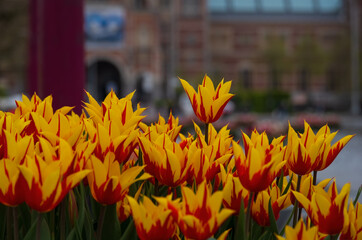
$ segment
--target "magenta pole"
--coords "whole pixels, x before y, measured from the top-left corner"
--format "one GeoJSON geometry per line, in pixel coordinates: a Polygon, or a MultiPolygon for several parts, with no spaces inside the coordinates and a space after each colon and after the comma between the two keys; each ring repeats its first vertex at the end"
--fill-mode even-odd
{"type": "Polygon", "coordinates": [[[29,59],[28,72],[27,93],[30,97],[35,91],[41,98],[51,95],[53,96],[53,108],[57,109],[63,106],[72,106],[76,107],[75,111],[79,114],[84,96],[85,77],[84,54],[84,36],[83,25],[84,19],[83,14],[84,4],[83,0],[30,0],[30,18],[29,59]]]}

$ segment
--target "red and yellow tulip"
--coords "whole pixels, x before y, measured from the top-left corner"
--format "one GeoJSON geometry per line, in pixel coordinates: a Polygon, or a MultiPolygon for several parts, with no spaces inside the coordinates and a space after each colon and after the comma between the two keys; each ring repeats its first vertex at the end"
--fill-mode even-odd
{"type": "Polygon", "coordinates": [[[17,206],[25,201],[25,196],[26,182],[23,176],[20,172],[18,165],[15,161],[6,158],[0,160],[0,203],[9,206],[17,206]]]}
{"type": "Polygon", "coordinates": [[[85,109],[96,127],[99,124],[104,124],[111,121],[116,122],[120,133],[127,132],[136,128],[141,120],[145,117],[141,115],[145,109],[137,105],[137,108],[134,112],[132,105],[132,99],[134,92],[130,93],[125,97],[119,99],[115,93],[112,90],[106,97],[100,106],[96,100],[87,92],[86,93],[89,99],[89,103],[85,103],[85,109]]]}
{"type": "Polygon", "coordinates": [[[317,138],[321,138],[325,139],[323,144],[321,148],[320,155],[318,159],[318,161],[314,169],[314,171],[319,171],[323,170],[329,166],[335,159],[340,152],[352,138],[355,135],[348,135],[344,137],[335,143],[331,146],[331,143],[337,133],[338,132],[331,133],[329,128],[326,124],[318,131],[315,137],[317,138]]]}
{"type": "Polygon", "coordinates": [[[282,195],[281,191],[277,185],[276,181],[274,181],[270,189],[269,187],[265,190],[257,193],[256,198],[251,205],[251,214],[254,220],[261,226],[270,226],[269,209],[269,201],[270,201],[274,216],[276,220],[279,218],[279,214],[281,210],[291,205],[289,193],[282,195]]]}
{"type": "Polygon", "coordinates": [[[138,203],[134,198],[130,197],[127,198],[130,206],[133,219],[135,223],[136,229],[138,236],[141,240],[167,240],[171,238],[175,233],[177,226],[175,221],[172,215],[172,211],[165,206],[161,204],[156,206],[148,197],[144,196],[142,203],[138,203]]]}
{"type": "Polygon", "coordinates": [[[357,202],[355,207],[351,201],[348,212],[348,224],[344,226],[344,227],[341,234],[339,239],[342,240],[357,240],[362,239],[362,204],[358,202],[357,202]]]}
{"type": "Polygon", "coordinates": [[[333,181],[327,193],[321,187],[316,187],[312,195],[312,199],[309,200],[302,194],[294,191],[293,193],[296,198],[306,211],[311,219],[314,225],[317,225],[319,230],[321,233],[333,235],[338,234],[342,231],[343,228],[348,222],[347,205],[350,188],[350,184],[345,184],[341,190],[339,194],[338,193],[335,181],[333,181]]]}
{"type": "Polygon", "coordinates": [[[34,157],[27,156],[23,164],[19,166],[21,173],[26,180],[25,201],[31,208],[41,212],[46,212],[55,208],[62,200],[69,191],[71,189],[79,183],[85,176],[91,172],[90,170],[82,170],[75,172],[73,171],[72,167],[75,157],[74,153],[69,143],[62,139],[59,140],[59,144],[55,150],[47,140],[40,138],[39,146],[41,146],[42,151],[34,150],[37,152],[34,157]]]}
{"type": "Polygon", "coordinates": [[[304,224],[303,220],[300,220],[294,228],[290,226],[286,226],[285,229],[285,238],[280,236],[276,236],[278,240],[306,240],[304,239],[313,240],[319,240],[325,238],[323,237],[321,238],[319,234],[318,235],[318,230],[317,226],[316,226],[309,228],[304,224]]]}
{"type": "Polygon", "coordinates": [[[232,150],[231,146],[232,138],[229,134],[229,130],[225,127],[218,132],[217,133],[215,129],[210,123],[208,128],[209,134],[209,143],[206,143],[204,135],[201,132],[200,128],[195,124],[195,130],[197,134],[196,140],[192,142],[188,149],[187,155],[191,165],[188,181],[190,184],[194,181],[198,184],[205,180],[209,182],[220,172],[220,165],[226,165],[232,157],[232,150]]]}
{"type": "MultiPolygon", "coordinates": [[[[14,116],[17,118],[24,118],[28,121],[30,117],[30,113],[35,113],[45,119],[45,120],[48,124],[53,116],[54,112],[52,105],[52,103],[53,99],[51,95],[42,100],[38,97],[36,93],[35,92],[29,101],[29,99],[26,95],[22,95],[22,101],[16,101],[17,108],[15,110],[14,116]]],[[[72,107],[63,107],[55,111],[61,112],[63,114],[67,114],[70,110],[71,112],[72,107]]]]}
{"type": "Polygon", "coordinates": [[[252,192],[257,192],[265,190],[272,182],[285,163],[283,160],[284,152],[283,142],[284,136],[273,140],[270,144],[267,136],[265,132],[260,135],[255,129],[250,138],[243,132],[243,140],[245,151],[245,155],[239,143],[233,142],[233,148],[235,159],[235,163],[241,183],[245,188],[252,192]]]}
{"type": "Polygon", "coordinates": [[[182,125],[179,125],[179,121],[178,117],[176,118],[172,115],[171,111],[167,123],[165,120],[160,114],[158,122],[149,126],[141,122],[140,122],[139,126],[142,131],[143,131],[144,135],[145,136],[151,140],[152,136],[156,136],[165,133],[169,136],[172,141],[175,141],[179,135],[182,125]],[[152,134],[150,133],[156,133],[154,134],[150,135],[152,134]]]}
{"type": "Polygon", "coordinates": [[[111,205],[120,201],[125,197],[128,191],[129,186],[135,182],[141,180],[143,180],[149,177],[147,174],[144,174],[138,178],[136,177],[140,174],[144,167],[135,166],[133,167],[127,167],[126,171],[121,172],[120,166],[118,162],[116,161],[113,153],[108,153],[102,161],[95,156],[91,156],[91,158],[87,165],[89,169],[93,170],[88,176],[88,180],[92,195],[95,200],[101,204],[106,205],[111,205]]]}
{"type": "MultiPolygon", "coordinates": [[[[304,175],[301,177],[300,190],[299,192],[304,195],[304,196],[310,200],[311,200],[314,189],[316,187],[323,188],[323,189],[328,185],[331,180],[329,177],[329,179],[325,179],[319,183],[315,186],[313,184],[313,178],[312,174],[307,174],[309,175],[304,175]]],[[[296,190],[297,188],[297,180],[298,176],[294,174],[293,177],[291,187],[292,190],[296,190]]],[[[291,198],[291,199],[294,204],[295,199],[293,194],[292,193],[291,198]]]]}
{"type": "Polygon", "coordinates": [[[180,79],[182,85],[189,98],[195,114],[202,122],[207,123],[211,123],[217,121],[220,117],[225,107],[230,100],[234,95],[229,93],[231,85],[231,81],[224,83],[223,79],[219,84],[216,89],[211,79],[205,74],[202,84],[198,86],[198,91],[197,93],[191,85],[187,81],[180,79]]]}
{"type": "Polygon", "coordinates": [[[299,175],[304,175],[309,173],[312,171],[321,171],[331,164],[339,153],[354,135],[349,135],[343,138],[331,146],[331,143],[337,132],[331,133],[329,127],[325,125],[315,134],[307,122],[304,122],[305,128],[304,133],[298,135],[289,124],[288,140],[287,151],[286,155],[288,160],[287,162],[287,166],[290,170],[299,175]]]}
{"type": "Polygon", "coordinates": [[[183,198],[182,202],[168,200],[167,205],[173,211],[173,215],[177,221],[179,227],[186,238],[201,240],[205,240],[214,235],[217,230],[225,220],[233,214],[233,210],[227,209],[220,209],[222,203],[223,193],[219,191],[212,194],[205,180],[203,183],[199,185],[196,194],[188,187],[182,187],[182,194],[183,198]]]}
{"type": "Polygon", "coordinates": [[[226,208],[234,210],[234,214],[239,214],[241,205],[242,200],[243,202],[245,210],[248,204],[249,195],[249,191],[243,187],[238,176],[234,176],[230,173],[226,174],[222,167],[221,176],[222,176],[223,192],[223,206],[226,208]]]}
{"type": "Polygon", "coordinates": [[[161,184],[166,185],[171,187],[175,187],[181,184],[185,181],[188,176],[189,171],[191,164],[191,162],[187,160],[186,150],[182,148],[179,144],[171,140],[170,135],[164,133],[155,138],[152,143],[148,138],[144,137],[139,137],[140,146],[143,156],[144,163],[146,166],[144,170],[154,176],[159,182],[161,184]]]}
{"type": "Polygon", "coordinates": [[[96,144],[94,155],[99,159],[103,160],[105,156],[109,153],[113,153],[116,159],[119,163],[123,163],[127,161],[133,153],[138,144],[138,139],[139,133],[138,129],[132,129],[125,132],[121,132],[116,121],[111,121],[104,124],[99,124],[95,127],[89,120],[86,120],[85,123],[87,133],[89,138],[91,142],[96,144]]]}

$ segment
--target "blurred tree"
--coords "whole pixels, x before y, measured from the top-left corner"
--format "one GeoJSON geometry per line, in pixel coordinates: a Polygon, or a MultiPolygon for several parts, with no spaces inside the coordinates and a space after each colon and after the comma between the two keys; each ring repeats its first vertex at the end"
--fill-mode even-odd
{"type": "Polygon", "coordinates": [[[280,85],[283,74],[287,72],[290,68],[290,64],[289,57],[287,54],[285,43],[282,37],[275,35],[267,35],[267,44],[263,49],[261,55],[262,61],[266,63],[270,72],[271,86],[273,89],[277,89],[280,85]]]}
{"type": "Polygon", "coordinates": [[[304,36],[296,47],[293,55],[295,67],[296,71],[299,72],[300,80],[300,85],[301,90],[307,90],[308,86],[310,83],[310,79],[312,75],[325,74],[328,63],[328,57],[326,53],[320,46],[313,38],[309,36],[304,36]]]}
{"type": "MultiPolygon", "coordinates": [[[[0,30],[1,34],[0,41],[0,79],[4,79],[12,86],[17,85],[19,80],[25,78],[27,57],[28,17],[28,0],[0,0],[0,30]]],[[[5,84],[0,81],[1,86],[5,84]]]]}
{"type": "Polygon", "coordinates": [[[331,78],[327,79],[333,82],[329,82],[327,86],[329,87],[329,90],[336,91],[348,91],[350,86],[345,82],[348,82],[350,78],[350,71],[351,67],[350,66],[351,62],[350,51],[350,37],[346,34],[341,36],[337,40],[331,50],[328,54],[328,62],[327,69],[329,77],[331,78]],[[332,85],[333,86],[328,86],[328,85],[332,85]]]}

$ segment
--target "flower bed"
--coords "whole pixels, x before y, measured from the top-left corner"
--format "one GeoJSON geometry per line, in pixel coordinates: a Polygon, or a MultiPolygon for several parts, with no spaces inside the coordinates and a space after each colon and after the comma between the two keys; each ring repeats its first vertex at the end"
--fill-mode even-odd
{"type": "Polygon", "coordinates": [[[229,93],[231,82],[221,82],[216,88],[206,75],[197,92],[185,81],[181,82],[191,102],[194,112],[202,124],[194,124],[194,135],[180,133],[182,127],[171,113],[166,121],[161,115],[156,123],[144,124],[144,109],[139,106],[132,108],[132,99],[134,92],[120,99],[112,91],[100,105],[88,92],[88,102],[84,103],[84,112],[77,116],[69,106],[53,111],[51,95],[43,100],[35,94],[30,99],[24,96],[13,113],[0,112],[0,122],[2,129],[0,136],[0,203],[1,239],[138,239],[271,239],[318,239],[323,238],[358,239],[362,237],[362,209],[357,196],[353,203],[349,198],[350,185],[346,184],[338,193],[335,180],[329,179],[317,182],[317,172],[327,168],[353,136],[346,136],[330,145],[337,132],[332,133],[326,124],[315,134],[308,123],[304,121],[304,132],[298,133],[289,125],[288,134],[269,141],[267,134],[253,130],[249,135],[243,132],[240,140],[232,137],[227,126],[222,126],[217,130],[213,125],[221,116],[224,108],[233,95],[229,93]],[[286,225],[279,229],[276,223],[281,210],[293,205],[293,211],[286,225]],[[301,217],[303,208],[308,216],[305,220],[301,217]]]}

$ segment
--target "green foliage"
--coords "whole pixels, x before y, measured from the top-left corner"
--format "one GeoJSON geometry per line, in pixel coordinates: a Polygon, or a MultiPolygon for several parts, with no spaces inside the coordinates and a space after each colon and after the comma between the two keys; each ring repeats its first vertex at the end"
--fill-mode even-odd
{"type": "Polygon", "coordinates": [[[285,110],[289,110],[290,106],[290,97],[289,93],[282,91],[278,90],[252,91],[240,90],[235,92],[235,96],[233,98],[234,103],[235,103],[238,110],[246,110],[254,112],[270,112],[275,110],[279,108],[283,108],[285,110]]]}

